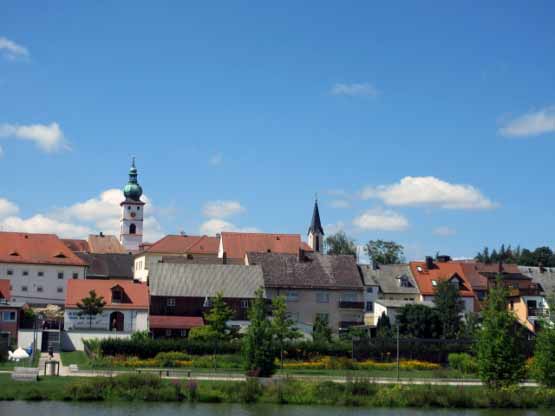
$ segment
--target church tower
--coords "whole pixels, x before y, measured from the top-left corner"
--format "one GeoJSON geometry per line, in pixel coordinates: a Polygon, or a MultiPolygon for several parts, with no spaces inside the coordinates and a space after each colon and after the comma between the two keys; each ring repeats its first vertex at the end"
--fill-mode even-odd
{"type": "Polygon", "coordinates": [[[312,219],[310,226],[308,230],[308,245],[316,252],[323,254],[324,252],[324,231],[321,223],[318,205],[318,200],[316,199],[315,201],[312,219]]]}
{"type": "Polygon", "coordinates": [[[135,165],[135,158],[133,158],[131,167],[129,171],[129,180],[123,190],[125,200],[120,203],[121,208],[120,229],[120,242],[125,249],[131,251],[138,251],[139,247],[143,240],[143,210],[145,203],[140,200],[143,192],[141,187],[137,181],[138,174],[135,165]]]}

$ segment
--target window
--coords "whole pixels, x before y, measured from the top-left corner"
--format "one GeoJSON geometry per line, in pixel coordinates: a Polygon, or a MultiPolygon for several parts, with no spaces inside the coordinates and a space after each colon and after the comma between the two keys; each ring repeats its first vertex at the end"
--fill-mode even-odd
{"type": "Polygon", "coordinates": [[[25,269],[22,273],[23,276],[28,276],[29,274],[30,273],[26,270],[25,269]]]}
{"type": "Polygon", "coordinates": [[[129,227],[129,234],[136,234],[136,226],[135,224],[131,224],[129,227]]]}
{"type": "Polygon", "coordinates": [[[176,305],[176,301],[175,298],[167,298],[167,303],[166,301],[167,306],[172,307],[174,307],[176,305]]]}
{"type": "Polygon", "coordinates": [[[63,287],[57,287],[57,293],[63,293],[63,287]]]}
{"type": "Polygon", "coordinates": [[[121,303],[123,299],[123,295],[122,290],[118,288],[114,288],[113,290],[112,288],[112,302],[117,303],[121,303]]]}
{"type": "Polygon", "coordinates": [[[368,287],[366,290],[367,293],[373,293],[373,289],[372,287],[368,287]]]}
{"type": "Polygon", "coordinates": [[[187,335],[187,330],[183,329],[181,329],[180,332],[180,336],[182,337],[186,337],[187,335]]]}
{"type": "Polygon", "coordinates": [[[296,302],[299,300],[299,296],[298,292],[292,291],[288,291],[286,294],[286,301],[291,302],[296,302]]]}
{"type": "Polygon", "coordinates": [[[137,211],[140,211],[141,207],[139,206],[137,206],[137,211]]]}
{"type": "Polygon", "coordinates": [[[16,320],[16,312],[14,311],[7,311],[2,313],[2,320],[5,321],[12,321],[12,322],[16,320]]]}
{"type": "Polygon", "coordinates": [[[40,277],[43,277],[44,276],[44,272],[42,271],[38,271],[37,275],[40,277]]]}
{"type": "Polygon", "coordinates": [[[319,319],[326,322],[329,322],[329,314],[327,313],[317,313],[316,315],[316,319],[319,319]]]}
{"type": "Polygon", "coordinates": [[[242,309],[248,309],[249,305],[249,300],[247,300],[243,299],[242,301],[241,299],[240,305],[242,309]]]}
{"type": "Polygon", "coordinates": [[[76,272],[74,272],[72,276],[73,279],[78,279],[78,273],[76,272]]]}
{"type": "Polygon", "coordinates": [[[357,300],[357,294],[353,292],[346,292],[341,294],[341,301],[350,302],[356,302],[357,300]]]}
{"type": "Polygon", "coordinates": [[[7,271],[7,275],[13,275],[13,270],[9,269],[7,271]]]}
{"type": "Polygon", "coordinates": [[[62,272],[58,272],[58,279],[64,279],[64,273],[62,272]]]}
{"type": "Polygon", "coordinates": [[[433,287],[437,287],[438,283],[437,280],[432,280],[431,282],[433,287]]]}
{"type": "Polygon", "coordinates": [[[131,206],[128,206],[128,210],[131,210],[131,206]]]}
{"type": "Polygon", "coordinates": [[[41,286],[37,286],[37,292],[43,292],[43,287],[41,286]]]}
{"type": "Polygon", "coordinates": [[[329,303],[329,293],[325,292],[317,292],[316,295],[316,302],[319,303],[329,303]]]}
{"type": "Polygon", "coordinates": [[[366,312],[372,312],[374,311],[373,302],[366,302],[366,312]]]}
{"type": "Polygon", "coordinates": [[[287,317],[293,321],[295,322],[299,322],[299,316],[300,316],[299,312],[289,312],[288,314],[287,312],[287,317]]]}
{"type": "Polygon", "coordinates": [[[26,286],[22,286],[21,289],[22,292],[26,292],[28,291],[28,287],[26,286]]]}
{"type": "Polygon", "coordinates": [[[172,335],[172,330],[170,329],[166,329],[165,332],[166,337],[171,337],[172,335]]]}

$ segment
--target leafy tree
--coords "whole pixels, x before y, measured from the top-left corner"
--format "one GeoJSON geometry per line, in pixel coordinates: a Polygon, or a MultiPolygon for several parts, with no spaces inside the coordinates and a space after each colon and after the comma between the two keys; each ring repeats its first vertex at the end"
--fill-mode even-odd
{"type": "Polygon", "coordinates": [[[523,346],[525,339],[522,328],[512,313],[507,310],[507,292],[499,276],[496,285],[490,289],[483,313],[483,323],[478,335],[478,341],[476,346],[479,374],[482,381],[490,388],[495,388],[512,385],[521,381],[525,376],[525,358],[523,346]]]}
{"type": "Polygon", "coordinates": [[[203,335],[213,343],[213,354],[214,366],[216,366],[216,359],[217,347],[219,343],[226,340],[230,334],[227,322],[233,317],[233,311],[224,301],[222,292],[218,292],[212,300],[211,306],[209,310],[205,315],[205,320],[208,327],[203,335]]]}
{"type": "Polygon", "coordinates": [[[79,316],[85,316],[85,315],[89,317],[89,323],[91,329],[92,327],[92,321],[93,317],[97,315],[102,313],[106,304],[102,296],[97,296],[95,290],[91,290],[88,297],[82,299],[81,302],[77,302],[76,306],[80,309],[79,316]]]}
{"type": "Polygon", "coordinates": [[[465,314],[465,318],[462,322],[459,337],[462,338],[472,339],[476,338],[476,336],[480,327],[480,321],[479,314],[470,312],[465,314]]]}
{"type": "Polygon", "coordinates": [[[283,370],[283,355],[286,340],[293,340],[300,337],[301,335],[298,330],[294,327],[295,323],[288,315],[286,302],[284,296],[278,296],[272,300],[272,329],[280,351],[280,366],[283,370]]]}
{"type": "Polygon", "coordinates": [[[464,309],[464,305],[459,296],[459,287],[454,285],[449,281],[445,279],[440,281],[437,286],[434,298],[434,302],[437,313],[441,322],[442,331],[441,332],[443,338],[450,339],[456,338],[461,328],[461,315],[464,309]]]}
{"type": "Polygon", "coordinates": [[[250,324],[243,342],[243,353],[245,357],[246,367],[247,371],[258,376],[267,377],[271,376],[275,370],[275,366],[274,361],[276,357],[276,352],[273,342],[273,337],[274,333],[271,322],[267,319],[266,312],[266,303],[264,298],[262,289],[258,289],[253,303],[249,311],[249,316],[250,324]]]}
{"type": "Polygon", "coordinates": [[[376,329],[377,337],[382,338],[386,338],[391,336],[392,335],[391,330],[391,325],[390,321],[389,316],[388,317],[384,311],[380,317],[379,317],[377,322],[376,329]]]}
{"type": "Polygon", "coordinates": [[[356,246],[354,240],[347,236],[345,232],[339,230],[338,232],[327,237],[326,240],[327,254],[332,255],[356,255],[356,246]]]}
{"type": "MultiPolygon", "coordinates": [[[[543,385],[550,388],[555,387],[555,326],[550,318],[540,320],[540,328],[535,338],[534,359],[534,364],[533,369],[536,379],[543,385]]],[[[550,294],[547,298],[549,306],[549,310],[553,311],[555,307],[555,296],[550,294]]]]}
{"type": "Polygon", "coordinates": [[[314,322],[313,327],[313,341],[317,343],[331,342],[332,335],[332,331],[329,325],[328,318],[321,315],[317,315],[314,322]]]}
{"type": "Polygon", "coordinates": [[[213,341],[218,336],[210,326],[206,325],[205,326],[192,328],[189,332],[188,339],[201,341],[208,342],[213,341]]]}
{"type": "Polygon", "coordinates": [[[370,240],[365,247],[365,250],[369,257],[375,262],[379,264],[398,264],[404,262],[403,246],[392,241],[376,240],[370,240]]]}
{"type": "Polygon", "coordinates": [[[555,254],[548,246],[539,247],[532,251],[526,248],[520,248],[519,245],[516,249],[512,249],[510,245],[506,246],[502,244],[499,250],[493,249],[490,254],[488,247],[485,248],[475,256],[475,260],[488,264],[501,262],[506,263],[518,264],[525,266],[536,266],[555,267],[555,254]]]}
{"type": "Polygon", "coordinates": [[[399,332],[402,336],[418,338],[438,338],[441,333],[442,323],[437,311],[435,309],[425,305],[419,304],[409,304],[401,307],[397,316],[397,320],[399,327],[399,332]]]}

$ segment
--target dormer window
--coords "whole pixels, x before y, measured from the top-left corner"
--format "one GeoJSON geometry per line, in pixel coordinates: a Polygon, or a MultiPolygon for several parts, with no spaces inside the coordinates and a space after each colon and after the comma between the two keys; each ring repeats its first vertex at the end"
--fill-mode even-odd
{"type": "Polygon", "coordinates": [[[16,251],[14,250],[10,252],[9,255],[12,256],[19,256],[19,253],[16,251]]]}
{"type": "Polygon", "coordinates": [[[438,284],[437,279],[436,281],[435,279],[431,281],[433,287],[437,287],[438,284]]]}
{"type": "Polygon", "coordinates": [[[124,296],[124,292],[122,287],[118,285],[115,286],[111,288],[112,296],[112,303],[123,303],[125,299],[124,296]]]}
{"type": "Polygon", "coordinates": [[[54,256],[54,257],[59,258],[67,258],[67,257],[63,252],[59,252],[59,253],[54,256]]]}

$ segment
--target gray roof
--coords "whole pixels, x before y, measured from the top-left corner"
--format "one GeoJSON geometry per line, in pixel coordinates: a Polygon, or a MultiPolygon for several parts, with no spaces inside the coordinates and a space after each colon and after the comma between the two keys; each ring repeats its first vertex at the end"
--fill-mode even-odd
{"type": "Polygon", "coordinates": [[[264,286],[261,266],[201,264],[157,263],[150,266],[148,281],[151,296],[200,297],[214,297],[219,291],[227,298],[254,298],[256,289],[264,286]]]}
{"type": "Polygon", "coordinates": [[[533,282],[539,284],[542,288],[546,295],[551,295],[555,294],[555,268],[551,267],[547,267],[539,268],[541,267],[518,266],[520,272],[527,276],[531,277],[533,282]]]}
{"type": "Polygon", "coordinates": [[[408,264],[395,264],[393,265],[380,265],[375,269],[370,265],[360,265],[365,285],[373,285],[378,284],[382,293],[387,294],[419,294],[418,287],[412,275],[410,268],[408,264]],[[405,277],[410,286],[408,287],[400,285],[400,281],[403,276],[405,277]]]}
{"type": "Polygon", "coordinates": [[[355,257],[350,255],[324,255],[317,253],[305,253],[299,261],[299,256],[294,254],[270,253],[248,253],[249,264],[258,264],[262,266],[265,284],[268,287],[280,288],[333,289],[362,290],[363,286],[360,272],[357,266],[355,257]]]}
{"type": "Polygon", "coordinates": [[[374,301],[374,302],[386,307],[391,308],[400,308],[406,305],[411,304],[417,304],[426,306],[431,307],[435,307],[435,303],[428,301],[419,302],[402,300],[379,299],[378,299],[374,301]]]}
{"type": "Polygon", "coordinates": [[[87,277],[90,278],[115,279],[133,279],[133,265],[134,263],[132,254],[110,253],[92,253],[76,252],[75,254],[90,265],[87,270],[87,277]]]}

